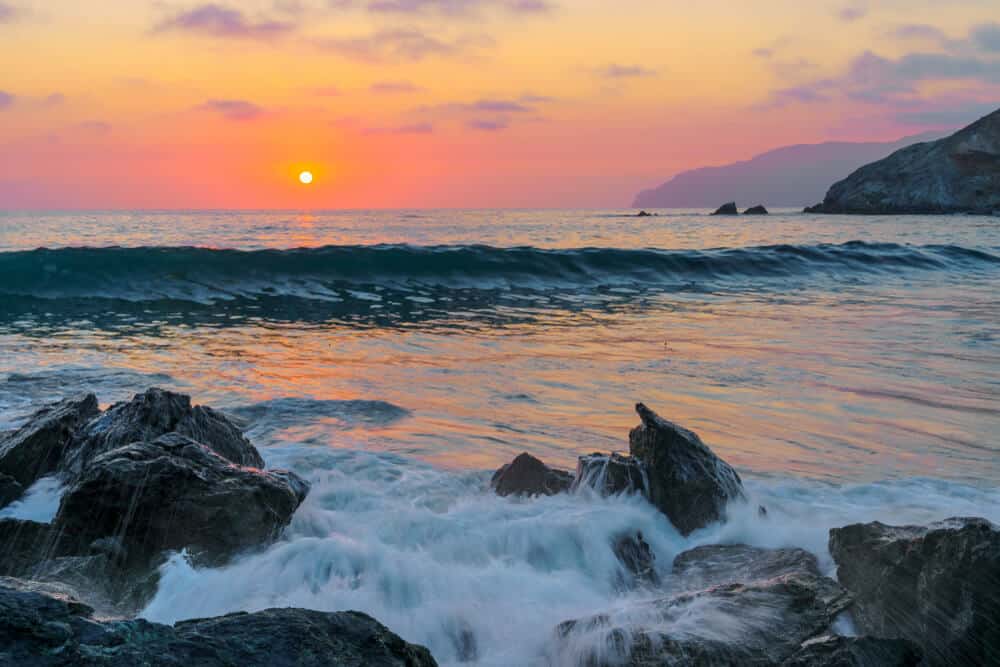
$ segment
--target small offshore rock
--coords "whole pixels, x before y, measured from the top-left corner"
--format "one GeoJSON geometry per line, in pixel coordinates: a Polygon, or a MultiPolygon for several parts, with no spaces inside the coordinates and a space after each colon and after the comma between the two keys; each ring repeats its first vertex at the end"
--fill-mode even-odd
{"type": "Polygon", "coordinates": [[[738,215],[738,209],[735,202],[730,202],[721,206],[712,214],[713,216],[734,215],[738,215]]]}
{"type": "Polygon", "coordinates": [[[664,419],[641,403],[635,406],[642,423],[630,432],[630,451],[633,457],[640,460],[645,467],[648,483],[647,496],[654,506],[666,515],[681,534],[686,535],[711,523],[724,519],[727,503],[746,498],[740,477],[732,467],[713,453],[695,433],[664,419]]]}
{"type": "Polygon", "coordinates": [[[223,415],[209,407],[192,405],[189,396],[151,387],[127,401],[113,405],[96,419],[89,422],[78,434],[60,467],[72,475],[79,475],[90,461],[108,451],[138,442],[151,441],[165,434],[175,432],[199,442],[231,462],[243,467],[264,468],[264,462],[256,448],[246,439],[239,428],[223,415]]]}
{"type": "Polygon", "coordinates": [[[548,467],[542,461],[527,453],[521,453],[510,464],[506,464],[496,471],[491,480],[491,486],[499,496],[550,496],[569,490],[573,482],[573,475],[568,472],[548,467]]]}
{"type": "Polygon", "coordinates": [[[652,214],[644,210],[641,210],[637,215],[636,213],[636,217],[654,217],[654,214],[652,214]]]}
{"type": "Polygon", "coordinates": [[[151,442],[139,442],[104,453],[89,463],[80,478],[65,493],[54,521],[55,528],[78,545],[75,553],[86,552],[95,540],[116,537],[132,562],[145,563],[163,551],[187,549],[209,563],[220,563],[244,549],[265,545],[274,540],[287,524],[308,490],[308,484],[294,473],[236,466],[208,447],[177,433],[168,433],[151,442]]]}
{"type": "Polygon", "coordinates": [[[744,215],[769,215],[768,210],[762,205],[756,205],[744,211],[744,215]]]}
{"type": "Polygon", "coordinates": [[[916,644],[904,639],[889,639],[870,637],[847,637],[835,635],[825,635],[806,641],[798,652],[782,663],[782,667],[916,667],[921,664],[922,652],[916,644]]]}
{"type": "Polygon", "coordinates": [[[634,458],[620,455],[616,453],[608,454],[596,453],[579,458],[573,488],[588,487],[603,495],[616,495],[624,493],[646,492],[645,474],[641,463],[634,458]]]}
{"type": "Polygon", "coordinates": [[[983,518],[953,518],[927,526],[890,526],[878,522],[851,525],[830,530],[829,550],[837,566],[838,580],[857,597],[852,616],[861,630],[872,635],[907,638],[922,647],[927,665],[1000,664],[1000,558],[1000,528],[983,518]]]}
{"type": "Polygon", "coordinates": [[[99,413],[97,398],[92,393],[67,399],[45,407],[35,413],[17,430],[0,435],[0,473],[9,476],[26,489],[40,478],[56,470],[76,430],[99,413]]]}

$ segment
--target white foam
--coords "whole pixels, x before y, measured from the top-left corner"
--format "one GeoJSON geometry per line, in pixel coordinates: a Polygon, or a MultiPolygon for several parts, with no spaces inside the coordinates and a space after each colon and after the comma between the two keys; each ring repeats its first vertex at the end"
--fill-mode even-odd
{"type": "Polygon", "coordinates": [[[57,513],[64,488],[60,481],[55,477],[43,477],[35,482],[25,493],[21,498],[0,510],[0,518],[12,518],[35,521],[42,523],[50,523],[57,513]]]}

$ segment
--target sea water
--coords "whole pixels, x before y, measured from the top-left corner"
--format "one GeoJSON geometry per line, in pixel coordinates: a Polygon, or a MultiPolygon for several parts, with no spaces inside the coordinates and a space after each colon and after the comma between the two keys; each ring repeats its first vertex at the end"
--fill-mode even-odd
{"type": "MultiPolygon", "coordinates": [[[[576,655],[553,652],[554,628],[563,621],[609,611],[624,616],[656,592],[624,589],[612,545],[620,534],[642,530],[666,578],[674,555],[695,545],[720,542],[808,548],[831,574],[827,529],[855,521],[927,522],[961,514],[1000,518],[1000,219],[984,217],[833,217],[782,212],[765,218],[716,218],[689,211],[660,211],[656,218],[636,218],[623,211],[358,211],[302,214],[266,212],[0,213],[0,429],[18,426],[34,407],[78,391],[94,391],[105,405],[153,385],[183,391],[239,420],[270,466],[290,467],[310,480],[312,490],[279,543],[218,569],[196,569],[179,553],[164,567],[159,592],[142,614],[160,622],[278,606],[367,611],[408,640],[427,645],[442,664],[519,665],[573,663],[576,655]],[[637,497],[600,498],[589,492],[528,500],[498,498],[488,490],[490,472],[524,450],[564,469],[593,451],[626,451],[637,400],[695,431],[743,475],[753,502],[733,509],[729,521],[682,538],[663,516],[637,497]]],[[[54,513],[61,487],[48,478],[3,514],[44,519],[54,513]]],[[[695,632],[706,624],[689,619],[674,632],[695,632]]],[[[746,631],[717,621],[719,631],[746,631]]]]}

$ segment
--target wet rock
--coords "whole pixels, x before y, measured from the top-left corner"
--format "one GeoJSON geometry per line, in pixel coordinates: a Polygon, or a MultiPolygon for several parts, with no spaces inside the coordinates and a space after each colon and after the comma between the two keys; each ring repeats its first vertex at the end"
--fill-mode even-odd
{"type": "Polygon", "coordinates": [[[738,215],[738,210],[735,202],[729,202],[719,207],[712,215],[716,216],[731,215],[738,215]]]}
{"type": "Polygon", "coordinates": [[[706,545],[683,552],[674,559],[672,570],[672,585],[687,590],[694,590],[728,584],[769,579],[784,575],[820,576],[817,558],[805,550],[796,548],[776,549],[757,548],[745,545],[706,545]]]}
{"type": "Polygon", "coordinates": [[[652,214],[644,210],[642,210],[635,216],[638,217],[654,217],[654,214],[652,214]]]}
{"type": "Polygon", "coordinates": [[[97,399],[92,393],[82,396],[66,399],[37,411],[28,421],[17,430],[0,435],[0,473],[12,478],[25,489],[29,487],[40,478],[55,471],[75,431],[99,413],[97,399]]]}
{"type": "Polygon", "coordinates": [[[33,584],[0,579],[0,663],[31,666],[86,665],[97,667],[168,667],[197,664],[201,667],[223,667],[240,666],[308,667],[332,665],[386,667],[432,667],[437,665],[427,648],[407,643],[371,617],[357,612],[326,613],[299,609],[275,609],[181,622],[172,627],[140,620],[98,621],[91,615],[93,610],[73,598],[33,584]]]}
{"type": "Polygon", "coordinates": [[[240,429],[222,414],[206,406],[192,406],[190,397],[156,388],[151,388],[128,401],[115,404],[80,430],[60,467],[71,475],[79,475],[91,460],[108,451],[137,442],[151,441],[165,434],[175,432],[203,444],[224,458],[240,466],[263,468],[265,464],[259,453],[243,435],[240,429]]]}
{"type": "Polygon", "coordinates": [[[905,638],[920,644],[929,665],[1000,664],[1000,546],[1000,529],[985,519],[971,518],[954,518],[927,526],[890,526],[880,523],[857,524],[831,530],[829,548],[837,567],[838,578],[858,599],[853,614],[857,626],[866,633],[880,636],[905,638]]]}
{"type": "Polygon", "coordinates": [[[744,211],[744,215],[769,215],[769,211],[762,205],[756,205],[744,211]]]}
{"type": "Polygon", "coordinates": [[[645,541],[641,532],[636,533],[624,535],[618,538],[615,543],[613,549],[616,556],[628,572],[630,576],[630,581],[622,582],[626,588],[632,588],[636,584],[658,585],[661,581],[655,567],[655,556],[649,544],[645,541]]]}
{"type": "Polygon", "coordinates": [[[16,479],[0,472],[0,509],[21,497],[25,489],[16,479]]]}
{"type": "Polygon", "coordinates": [[[552,495],[569,490],[573,482],[573,475],[568,472],[548,467],[543,462],[527,453],[521,453],[510,464],[506,464],[496,471],[491,480],[491,486],[499,496],[521,495],[527,496],[552,495]]]}
{"type": "Polygon", "coordinates": [[[591,488],[603,495],[614,495],[625,493],[644,492],[646,488],[644,471],[640,462],[633,458],[614,453],[610,454],[595,453],[591,455],[580,457],[573,485],[574,489],[583,486],[591,488]]]}
{"type": "Polygon", "coordinates": [[[583,620],[569,621],[557,627],[553,662],[598,667],[614,665],[642,666],[665,665],[778,665],[796,653],[805,641],[828,630],[836,617],[850,604],[850,596],[834,580],[809,574],[794,574],[745,584],[732,584],[672,596],[583,620]]]}
{"type": "Polygon", "coordinates": [[[918,646],[906,640],[868,637],[848,637],[833,635],[826,635],[805,642],[800,650],[782,664],[782,667],[916,667],[921,664],[922,653],[918,646]]]}
{"type": "Polygon", "coordinates": [[[10,518],[0,519],[0,575],[21,575],[29,571],[33,565],[57,550],[58,534],[51,525],[33,521],[10,518]]]}
{"type": "Polygon", "coordinates": [[[64,494],[53,526],[72,542],[72,554],[85,553],[96,539],[117,538],[127,551],[130,564],[148,563],[162,551],[187,549],[205,563],[221,563],[239,551],[267,544],[278,536],[308,492],[308,484],[292,473],[237,466],[204,445],[174,432],[150,442],[139,442],[104,453],[90,462],[78,480],[64,494]]]}
{"type": "Polygon", "coordinates": [[[1000,206],[1000,109],[951,136],[937,141],[916,144],[900,150],[884,159],[864,166],[830,188],[822,203],[808,209],[809,213],[880,214],[924,214],[965,213],[989,215],[1000,206]]]}
{"type": "Polygon", "coordinates": [[[648,482],[647,498],[666,515],[681,534],[685,535],[725,517],[726,506],[731,501],[745,499],[742,482],[735,470],[711,451],[696,434],[661,417],[641,403],[635,406],[642,423],[630,432],[630,452],[645,465],[648,482]]]}

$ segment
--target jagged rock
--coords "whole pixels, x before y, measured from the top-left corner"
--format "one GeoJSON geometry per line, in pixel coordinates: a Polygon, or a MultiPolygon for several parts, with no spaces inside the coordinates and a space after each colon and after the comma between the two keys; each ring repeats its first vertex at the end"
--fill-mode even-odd
{"type": "Polygon", "coordinates": [[[298,609],[276,609],[181,622],[172,627],[139,620],[97,621],[90,608],[69,596],[35,584],[0,580],[0,663],[36,667],[87,665],[94,667],[176,667],[195,664],[201,667],[264,667],[317,667],[331,665],[385,667],[433,667],[437,665],[427,648],[407,643],[371,617],[357,612],[328,613],[298,609]]]}
{"type": "Polygon", "coordinates": [[[872,635],[910,639],[920,645],[929,665],[1000,664],[1000,530],[986,519],[954,518],[927,526],[890,526],[880,523],[857,524],[830,530],[829,550],[838,567],[838,578],[858,600],[852,613],[859,628],[872,635]]]}
{"type": "Polygon", "coordinates": [[[21,497],[25,489],[17,480],[10,476],[0,473],[0,509],[21,497]]]}
{"type": "Polygon", "coordinates": [[[744,211],[744,215],[769,215],[769,211],[762,205],[758,205],[750,208],[744,211]]]}
{"type": "Polygon", "coordinates": [[[868,637],[848,637],[833,635],[826,635],[806,641],[800,650],[782,664],[782,667],[916,667],[921,664],[922,653],[918,646],[906,640],[868,637]]]}
{"type": "Polygon", "coordinates": [[[506,464],[496,471],[491,480],[491,486],[499,496],[520,495],[531,496],[544,495],[554,495],[568,490],[573,482],[573,475],[568,472],[548,467],[543,462],[527,453],[521,453],[510,464],[506,464]]]}
{"type": "Polygon", "coordinates": [[[886,158],[863,167],[830,188],[823,202],[805,211],[812,213],[886,214],[915,214],[968,213],[989,215],[1000,207],[1000,109],[949,137],[936,141],[918,144],[899,150],[886,158]]]}
{"type": "Polygon", "coordinates": [[[4,518],[0,520],[0,575],[21,575],[28,571],[35,563],[57,550],[58,534],[51,525],[22,519],[4,518]]]}
{"type": "Polygon", "coordinates": [[[654,217],[654,214],[652,214],[644,210],[642,210],[635,216],[638,217],[654,217]]]}
{"type": "Polygon", "coordinates": [[[672,585],[683,590],[694,590],[727,584],[770,579],[775,577],[789,574],[819,576],[819,569],[816,557],[807,551],[797,548],[775,549],[758,548],[745,545],[705,545],[683,552],[675,558],[672,568],[672,585]]]}
{"type": "Polygon", "coordinates": [[[649,544],[645,541],[641,532],[623,535],[616,540],[613,549],[616,556],[629,573],[631,581],[622,582],[626,588],[631,588],[637,583],[655,585],[660,584],[660,579],[655,567],[655,556],[649,544]]]}
{"type": "Polygon", "coordinates": [[[777,665],[797,652],[806,640],[826,631],[837,617],[850,603],[850,597],[834,580],[809,574],[794,574],[745,584],[731,584],[630,606],[626,610],[563,623],[557,628],[553,660],[557,664],[575,664],[599,667],[614,665],[640,666],[667,665],[777,665]]]}
{"type": "Polygon", "coordinates": [[[591,488],[604,495],[616,495],[622,493],[644,492],[646,487],[642,465],[634,458],[620,455],[616,453],[608,454],[595,453],[595,454],[579,457],[575,479],[573,485],[574,489],[583,486],[591,488]]]}
{"type": "Polygon", "coordinates": [[[75,431],[99,412],[97,400],[93,393],[67,399],[43,408],[30,417],[28,421],[17,430],[0,435],[0,473],[9,476],[26,489],[40,478],[55,471],[75,431]]]}
{"type": "Polygon", "coordinates": [[[190,397],[156,388],[151,388],[128,401],[115,404],[79,431],[60,468],[74,476],[80,474],[89,462],[104,452],[137,442],[151,441],[167,433],[175,432],[188,437],[208,447],[224,458],[240,466],[263,468],[264,462],[257,450],[243,435],[240,429],[220,413],[207,406],[192,406],[190,397]]]}
{"type": "Polygon", "coordinates": [[[85,553],[95,539],[119,538],[131,564],[143,565],[165,550],[187,549],[206,563],[220,563],[242,550],[266,544],[277,537],[308,492],[308,484],[293,473],[236,466],[209,448],[177,433],[168,433],[151,442],[139,442],[101,454],[89,463],[81,476],[64,494],[53,526],[70,542],[71,554],[85,553]]]}
{"type": "Polygon", "coordinates": [[[738,210],[735,202],[730,202],[721,206],[712,214],[713,216],[734,215],[738,215],[738,210]]]}
{"type": "Polygon", "coordinates": [[[630,452],[645,465],[648,484],[647,496],[652,503],[666,515],[681,534],[685,535],[725,517],[726,506],[731,500],[745,500],[741,479],[734,469],[714,454],[696,434],[661,417],[641,403],[635,406],[642,423],[630,432],[630,452]]]}

